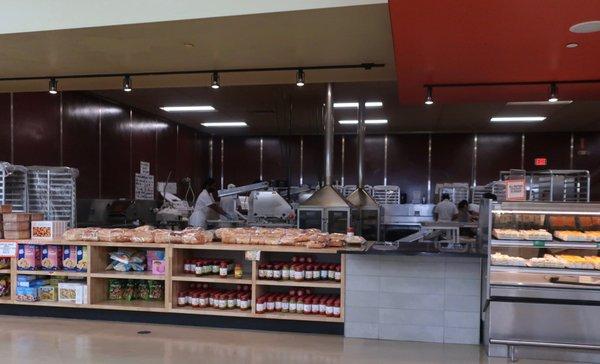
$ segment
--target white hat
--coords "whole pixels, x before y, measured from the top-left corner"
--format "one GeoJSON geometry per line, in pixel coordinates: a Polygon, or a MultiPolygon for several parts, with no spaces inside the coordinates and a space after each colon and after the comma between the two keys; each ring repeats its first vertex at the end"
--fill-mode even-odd
{"type": "Polygon", "coordinates": [[[237,187],[233,184],[231,183],[227,185],[227,189],[231,189],[237,187]]]}

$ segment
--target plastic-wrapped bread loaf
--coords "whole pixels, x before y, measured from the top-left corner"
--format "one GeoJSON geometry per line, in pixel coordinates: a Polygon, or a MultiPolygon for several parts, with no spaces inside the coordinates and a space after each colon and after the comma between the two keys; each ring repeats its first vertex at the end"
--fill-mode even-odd
{"type": "Polygon", "coordinates": [[[99,229],[97,228],[86,228],[84,229],[83,229],[81,237],[83,241],[98,241],[99,237],[98,238],[99,229]]]}
{"type": "Polygon", "coordinates": [[[133,242],[140,243],[153,243],[154,241],[153,228],[149,226],[142,226],[133,230],[132,235],[131,241],[133,242]]]}
{"type": "Polygon", "coordinates": [[[187,244],[204,244],[206,243],[205,236],[202,230],[201,229],[191,228],[187,228],[189,229],[185,229],[182,233],[182,243],[187,244]]]}
{"type": "Polygon", "coordinates": [[[82,241],[83,239],[83,235],[84,229],[82,228],[72,228],[74,229],[69,229],[65,231],[62,238],[68,241],[82,241]]]}
{"type": "Polygon", "coordinates": [[[133,232],[133,231],[129,229],[116,228],[114,229],[110,229],[109,234],[109,240],[107,241],[114,242],[130,242],[132,238],[133,232]]]}
{"type": "Polygon", "coordinates": [[[159,229],[153,230],[153,234],[154,242],[157,243],[161,244],[170,243],[171,241],[171,231],[167,230],[159,229]]]}

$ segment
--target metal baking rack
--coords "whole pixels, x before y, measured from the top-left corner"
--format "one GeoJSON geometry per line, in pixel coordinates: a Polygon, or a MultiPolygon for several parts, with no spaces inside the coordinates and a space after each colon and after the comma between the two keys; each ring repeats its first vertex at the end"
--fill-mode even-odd
{"type": "Polygon", "coordinates": [[[68,221],[71,227],[76,226],[76,180],[79,170],[67,167],[53,167],[33,166],[27,168],[28,194],[28,208],[29,212],[44,213],[46,220],[53,220],[68,221]]]}
{"type": "Polygon", "coordinates": [[[12,206],[13,211],[18,212],[27,212],[27,190],[27,170],[24,166],[14,165],[7,162],[0,162],[0,204],[4,205],[5,204],[12,206]]]}

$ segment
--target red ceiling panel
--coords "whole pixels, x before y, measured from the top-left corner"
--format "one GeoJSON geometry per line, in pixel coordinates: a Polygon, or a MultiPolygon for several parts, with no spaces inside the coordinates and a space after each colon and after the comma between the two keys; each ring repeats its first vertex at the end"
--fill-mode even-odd
{"type": "MultiPolygon", "coordinates": [[[[587,34],[574,34],[569,31],[569,27],[580,22],[600,19],[600,1],[596,0],[447,0],[425,1],[390,0],[389,5],[394,43],[400,103],[409,104],[423,103],[424,97],[423,84],[498,82],[591,79],[600,79],[600,32],[587,34]],[[579,43],[579,48],[567,49],[565,45],[572,42],[579,43]]],[[[549,91],[547,86],[525,87],[498,87],[434,89],[434,100],[442,103],[492,101],[516,101],[545,100],[549,91]]],[[[559,86],[559,96],[564,99],[600,99],[600,84],[572,85],[559,86]]]]}

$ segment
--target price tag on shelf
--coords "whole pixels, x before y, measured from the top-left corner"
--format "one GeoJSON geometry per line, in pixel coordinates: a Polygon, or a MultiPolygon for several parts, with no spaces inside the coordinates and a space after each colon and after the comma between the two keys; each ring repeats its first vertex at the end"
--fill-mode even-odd
{"type": "Polygon", "coordinates": [[[9,258],[16,257],[17,253],[17,243],[15,242],[2,242],[4,243],[0,243],[0,257],[5,258],[9,258]]]}
{"type": "Polygon", "coordinates": [[[245,252],[245,259],[249,261],[260,261],[261,250],[250,250],[245,252]]]}
{"type": "Polygon", "coordinates": [[[534,241],[533,244],[533,246],[538,247],[545,247],[546,243],[545,241],[534,241]]]}

